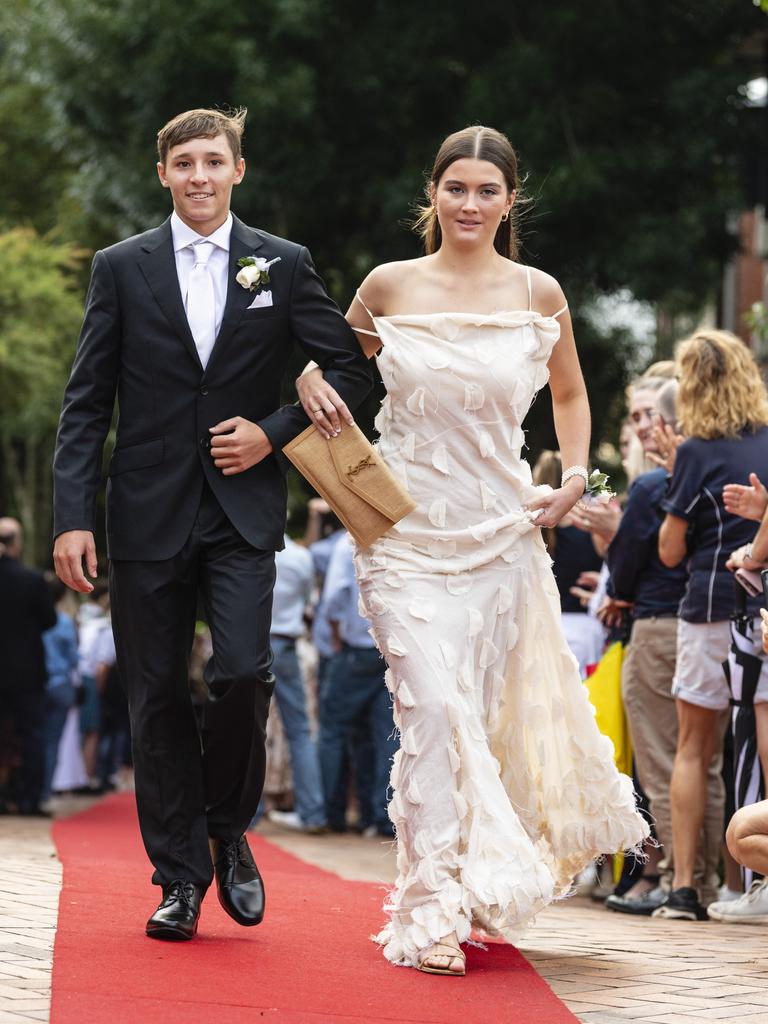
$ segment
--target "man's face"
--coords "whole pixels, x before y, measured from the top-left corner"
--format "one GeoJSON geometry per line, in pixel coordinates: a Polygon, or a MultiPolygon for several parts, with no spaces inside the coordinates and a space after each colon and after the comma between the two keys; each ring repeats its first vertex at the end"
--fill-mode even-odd
{"type": "Polygon", "coordinates": [[[165,164],[157,163],[158,175],[163,186],[170,189],[176,214],[189,226],[203,235],[211,234],[226,220],[230,206],[232,188],[242,180],[245,172],[245,161],[241,158],[236,162],[225,134],[210,139],[202,138],[190,140],[171,148],[167,155],[165,164]]]}
{"type": "Polygon", "coordinates": [[[642,444],[645,453],[650,452],[654,453],[658,450],[653,437],[654,418],[657,413],[656,396],[655,392],[648,390],[636,389],[633,394],[629,407],[629,417],[636,435],[642,444]]]}

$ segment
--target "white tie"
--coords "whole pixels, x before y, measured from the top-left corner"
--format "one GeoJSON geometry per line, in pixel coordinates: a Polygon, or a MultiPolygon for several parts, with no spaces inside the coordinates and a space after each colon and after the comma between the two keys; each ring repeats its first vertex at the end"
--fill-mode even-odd
{"type": "Polygon", "coordinates": [[[214,344],[216,335],[216,315],[214,285],[208,266],[208,261],[215,247],[213,243],[200,240],[192,244],[195,263],[189,275],[186,302],[186,309],[188,321],[198,352],[201,364],[205,369],[214,344]]]}

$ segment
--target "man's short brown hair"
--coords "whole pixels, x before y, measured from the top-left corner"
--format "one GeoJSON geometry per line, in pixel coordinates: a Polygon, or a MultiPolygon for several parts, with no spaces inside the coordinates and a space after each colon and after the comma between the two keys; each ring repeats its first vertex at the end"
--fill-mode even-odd
{"type": "Polygon", "coordinates": [[[162,127],[158,133],[157,138],[159,160],[164,166],[170,149],[193,139],[204,138],[214,138],[219,135],[225,134],[236,162],[242,157],[241,142],[247,112],[247,108],[241,108],[229,114],[212,109],[198,108],[179,114],[162,127]]]}

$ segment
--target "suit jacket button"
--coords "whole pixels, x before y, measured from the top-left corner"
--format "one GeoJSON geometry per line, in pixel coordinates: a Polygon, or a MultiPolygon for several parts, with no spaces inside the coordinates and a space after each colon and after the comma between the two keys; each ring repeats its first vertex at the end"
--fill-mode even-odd
{"type": "Polygon", "coordinates": [[[202,437],[199,442],[201,447],[207,448],[210,444],[210,440],[206,437],[202,437]]]}
{"type": "Polygon", "coordinates": [[[207,396],[209,392],[209,391],[208,387],[204,386],[200,388],[200,394],[203,396],[207,396]]]}

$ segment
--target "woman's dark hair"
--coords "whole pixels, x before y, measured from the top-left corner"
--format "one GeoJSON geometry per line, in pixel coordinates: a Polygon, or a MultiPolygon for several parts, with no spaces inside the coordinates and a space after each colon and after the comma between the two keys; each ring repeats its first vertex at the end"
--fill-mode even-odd
{"type": "Polygon", "coordinates": [[[484,160],[493,164],[502,172],[509,192],[516,192],[517,196],[508,218],[500,223],[494,241],[494,246],[501,255],[511,260],[517,260],[519,255],[516,211],[520,209],[521,198],[520,193],[521,185],[516,154],[507,137],[502,133],[492,128],[481,126],[471,126],[447,136],[439,148],[427,187],[428,205],[419,207],[414,229],[422,236],[427,254],[432,254],[440,248],[442,236],[436,212],[431,201],[431,190],[438,187],[439,183],[449,166],[456,161],[465,158],[484,160]]]}

